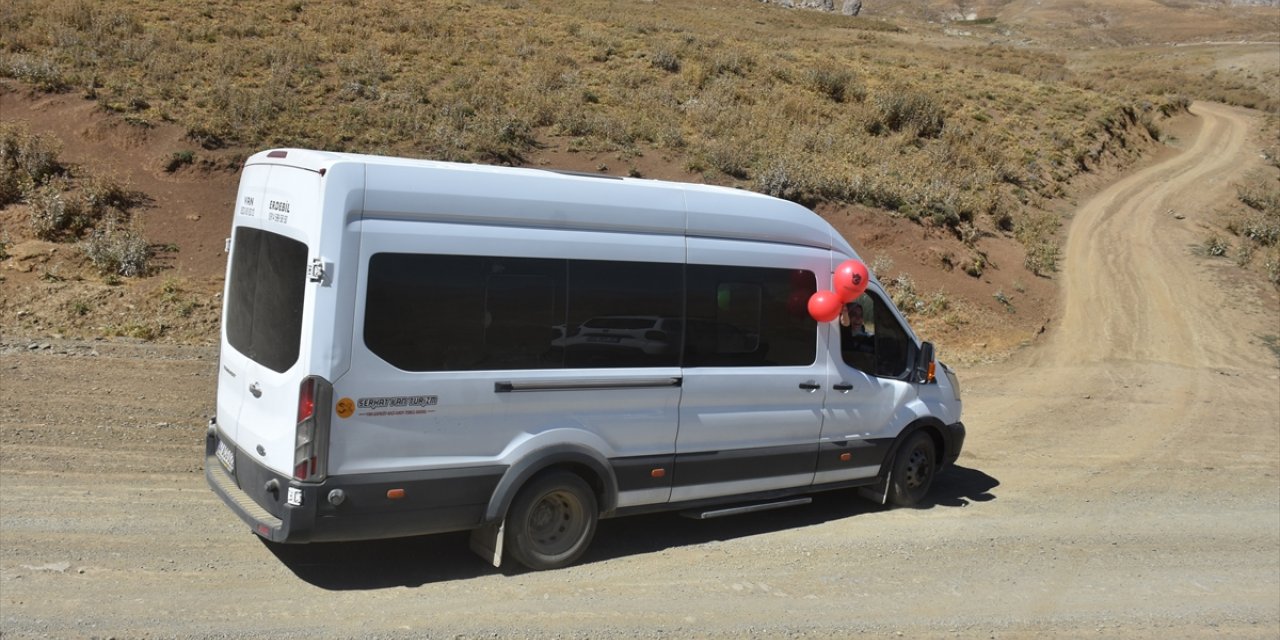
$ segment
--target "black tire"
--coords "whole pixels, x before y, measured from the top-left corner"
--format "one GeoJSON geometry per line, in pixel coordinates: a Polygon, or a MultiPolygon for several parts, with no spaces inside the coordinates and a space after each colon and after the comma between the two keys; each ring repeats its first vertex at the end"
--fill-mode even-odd
{"type": "Polygon", "coordinates": [[[572,564],[585,552],[595,533],[598,517],[598,509],[595,494],[582,478],[568,471],[557,470],[540,475],[528,483],[517,495],[508,512],[506,520],[505,545],[511,558],[532,570],[554,569],[572,564]]]}
{"type": "Polygon", "coordinates": [[[929,434],[923,431],[918,431],[909,437],[898,450],[892,467],[888,497],[888,502],[894,506],[905,507],[915,506],[923,500],[930,490],[937,468],[937,455],[936,446],[929,434]]]}

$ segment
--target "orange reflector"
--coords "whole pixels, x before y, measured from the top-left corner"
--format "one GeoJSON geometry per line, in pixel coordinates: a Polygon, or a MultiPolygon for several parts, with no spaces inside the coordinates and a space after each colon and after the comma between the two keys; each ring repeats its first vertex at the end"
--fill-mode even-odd
{"type": "Polygon", "coordinates": [[[666,474],[666,470],[663,468],[656,468],[651,470],[651,478],[663,478],[666,474]]]}
{"type": "Polygon", "coordinates": [[[269,537],[270,533],[270,529],[267,525],[263,524],[258,524],[257,530],[259,534],[265,537],[269,537]]]}
{"type": "Polygon", "coordinates": [[[936,363],[932,361],[928,364],[927,374],[927,378],[926,382],[930,383],[934,382],[935,378],[936,368],[936,363]]]}
{"type": "Polygon", "coordinates": [[[841,462],[846,462],[851,461],[852,457],[851,453],[846,452],[840,454],[839,458],[841,462]]]}
{"type": "Polygon", "coordinates": [[[401,499],[406,495],[404,489],[389,489],[386,495],[388,499],[396,500],[401,499]]]}

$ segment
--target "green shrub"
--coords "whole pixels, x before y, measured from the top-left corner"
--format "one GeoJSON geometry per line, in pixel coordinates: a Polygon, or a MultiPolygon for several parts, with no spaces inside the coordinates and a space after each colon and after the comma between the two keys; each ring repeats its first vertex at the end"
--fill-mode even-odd
{"type": "Polygon", "coordinates": [[[1248,243],[1243,243],[1237,247],[1235,262],[1238,267],[1245,268],[1251,262],[1255,249],[1255,245],[1248,243]]]}
{"type": "Polygon", "coordinates": [[[808,81],[817,91],[837,103],[842,103],[848,100],[860,101],[865,98],[866,90],[857,80],[854,74],[846,69],[835,69],[824,67],[809,71],[808,81]]]}
{"type": "Polygon", "coordinates": [[[749,170],[753,162],[750,152],[743,145],[733,141],[713,144],[705,153],[707,163],[715,169],[729,176],[739,179],[747,179],[749,175],[749,170]]]}
{"type": "Polygon", "coordinates": [[[1056,271],[1060,251],[1056,237],[1056,232],[1060,223],[1057,217],[1047,212],[1028,212],[1020,214],[1014,221],[1013,228],[1015,237],[1025,248],[1024,266],[1033,273],[1039,276],[1045,276],[1056,271]]]}
{"type": "Polygon", "coordinates": [[[798,162],[781,159],[776,159],[757,173],[753,188],[760,193],[789,200],[807,206],[812,205],[817,199],[812,191],[812,185],[807,177],[811,170],[798,162]]]}
{"type": "Polygon", "coordinates": [[[1221,257],[1226,255],[1230,249],[1230,244],[1219,236],[1215,234],[1209,237],[1202,246],[1205,255],[1212,257],[1221,257]]]}
{"type": "Polygon", "coordinates": [[[80,244],[85,254],[96,269],[105,276],[116,275],[127,277],[139,277],[147,274],[152,253],[150,245],[136,226],[125,226],[120,222],[112,220],[99,229],[95,229],[89,237],[80,244]]]}
{"type": "Polygon", "coordinates": [[[16,79],[31,85],[38,90],[53,93],[67,91],[73,83],[57,64],[47,58],[36,58],[23,54],[10,55],[0,66],[0,75],[16,79]]]}
{"type": "Polygon", "coordinates": [[[0,164],[0,207],[21,201],[25,190],[20,173],[13,168],[4,164],[0,164]]]}
{"type": "Polygon", "coordinates": [[[1027,247],[1023,265],[1035,275],[1044,276],[1057,271],[1057,264],[1060,250],[1056,243],[1047,240],[1037,242],[1027,247]]]}
{"type": "Polygon", "coordinates": [[[85,213],[84,202],[74,193],[70,191],[70,182],[60,177],[31,188],[23,198],[30,204],[29,221],[34,236],[44,240],[55,241],[67,236],[76,236],[89,226],[89,220],[85,213]]]}
{"type": "Polygon", "coordinates": [[[165,165],[165,171],[171,173],[178,170],[179,168],[193,164],[195,159],[195,155],[193,151],[187,150],[173,152],[165,165]]]}
{"type": "Polygon", "coordinates": [[[968,275],[974,278],[978,278],[982,276],[987,265],[986,258],[979,254],[972,257],[962,265],[962,270],[968,275]]]}
{"type": "Polygon", "coordinates": [[[84,204],[85,214],[91,224],[116,214],[127,215],[130,210],[143,204],[147,198],[143,193],[130,189],[122,183],[112,178],[92,177],[81,182],[80,191],[84,204]]]}
{"type": "Polygon", "coordinates": [[[1242,203],[1274,220],[1280,220],[1280,184],[1274,178],[1270,178],[1266,172],[1260,170],[1249,174],[1242,183],[1237,185],[1237,197],[1242,203]]]}
{"type": "Polygon", "coordinates": [[[866,128],[869,133],[880,135],[890,132],[910,132],[914,137],[925,138],[936,138],[942,133],[946,120],[946,115],[943,109],[931,95],[917,90],[902,88],[893,88],[876,96],[873,102],[874,109],[866,128]]]}
{"type": "Polygon", "coordinates": [[[885,255],[877,255],[868,265],[871,275],[882,282],[886,280],[894,266],[894,261],[889,257],[885,255]]]}
{"type": "Polygon", "coordinates": [[[25,194],[53,177],[65,174],[66,170],[57,159],[60,149],[55,141],[45,136],[29,134],[26,129],[9,123],[0,123],[0,207],[22,200],[25,194]]]}
{"type": "Polygon", "coordinates": [[[677,54],[665,48],[661,48],[653,52],[650,58],[650,62],[653,67],[672,73],[678,73],[681,69],[681,62],[677,54]]]}

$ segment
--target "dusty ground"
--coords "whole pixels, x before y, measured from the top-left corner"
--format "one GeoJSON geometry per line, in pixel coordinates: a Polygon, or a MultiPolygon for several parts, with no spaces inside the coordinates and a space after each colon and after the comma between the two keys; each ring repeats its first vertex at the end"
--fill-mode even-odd
{"type": "Polygon", "coordinates": [[[200,467],[204,415],[213,407],[215,355],[211,348],[120,342],[0,340],[0,635],[7,637],[841,637],[860,632],[917,637],[1277,637],[1280,633],[1280,367],[1274,341],[1279,333],[1276,290],[1251,287],[1237,273],[1191,252],[1215,203],[1231,197],[1230,181],[1258,161],[1245,111],[1198,103],[1198,124],[1181,135],[1183,149],[1081,201],[1070,229],[1060,310],[1045,339],[1004,363],[961,370],[970,438],[957,467],[940,477],[929,505],[919,510],[883,510],[844,492],[822,495],[810,506],[705,522],[664,515],[605,521],[583,563],[565,570],[532,574],[497,572],[467,552],[465,535],[448,535],[389,542],[273,548],[259,541],[206,489],[200,467]]]}

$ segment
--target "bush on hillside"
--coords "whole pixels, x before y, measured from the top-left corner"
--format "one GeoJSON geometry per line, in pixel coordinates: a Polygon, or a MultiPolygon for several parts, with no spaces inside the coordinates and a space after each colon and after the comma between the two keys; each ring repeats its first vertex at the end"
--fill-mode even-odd
{"type": "Polygon", "coordinates": [[[102,228],[94,230],[79,246],[96,269],[104,276],[116,275],[128,277],[137,277],[149,274],[149,263],[153,253],[152,248],[136,225],[125,225],[122,221],[113,219],[107,222],[102,228]]]}
{"type": "Polygon", "coordinates": [[[931,95],[917,90],[898,87],[879,94],[875,98],[873,103],[874,109],[866,128],[868,132],[874,135],[881,135],[891,132],[906,132],[917,138],[935,138],[941,135],[946,121],[946,115],[944,110],[931,95]]]}

